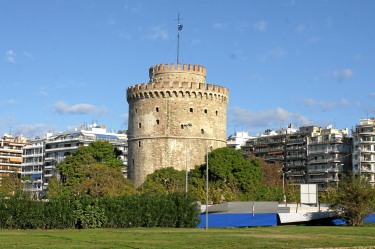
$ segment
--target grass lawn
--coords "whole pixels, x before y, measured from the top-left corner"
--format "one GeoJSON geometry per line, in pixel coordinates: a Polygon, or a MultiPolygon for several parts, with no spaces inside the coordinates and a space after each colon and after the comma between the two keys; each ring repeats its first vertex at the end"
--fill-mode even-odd
{"type": "Polygon", "coordinates": [[[188,229],[154,228],[110,229],[95,229],[75,230],[71,229],[63,230],[0,230],[0,248],[88,248],[92,249],[97,248],[294,248],[355,247],[375,248],[375,227],[315,226],[281,226],[277,227],[256,227],[237,229],[188,229]]]}

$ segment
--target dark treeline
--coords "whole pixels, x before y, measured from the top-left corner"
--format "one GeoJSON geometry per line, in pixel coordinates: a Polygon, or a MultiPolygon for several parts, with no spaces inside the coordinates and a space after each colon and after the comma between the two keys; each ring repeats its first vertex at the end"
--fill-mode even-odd
{"type": "Polygon", "coordinates": [[[182,193],[177,193],[165,195],[152,195],[144,194],[129,196],[107,197],[95,198],[87,196],[83,197],[65,197],[55,198],[48,201],[37,201],[33,200],[27,195],[21,192],[9,198],[0,198],[0,229],[54,229],[77,228],[119,228],[142,227],[196,227],[199,221],[198,215],[200,212],[199,207],[194,199],[189,196],[182,193]]]}

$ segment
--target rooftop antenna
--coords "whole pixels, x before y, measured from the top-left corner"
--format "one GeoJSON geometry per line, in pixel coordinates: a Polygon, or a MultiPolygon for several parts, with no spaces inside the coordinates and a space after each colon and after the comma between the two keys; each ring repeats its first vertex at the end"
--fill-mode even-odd
{"type": "Polygon", "coordinates": [[[180,22],[180,20],[184,19],[182,18],[180,18],[179,12],[178,14],[178,18],[174,20],[177,20],[178,26],[177,24],[178,29],[177,42],[177,64],[179,64],[179,46],[180,40],[179,42],[180,36],[180,31],[182,31],[183,26],[180,22]]]}

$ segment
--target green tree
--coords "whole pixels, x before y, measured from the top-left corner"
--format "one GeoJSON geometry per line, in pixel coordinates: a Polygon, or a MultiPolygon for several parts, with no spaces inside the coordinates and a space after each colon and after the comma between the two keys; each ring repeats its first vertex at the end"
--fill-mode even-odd
{"type": "Polygon", "coordinates": [[[71,192],[82,195],[87,195],[95,197],[110,196],[119,196],[124,195],[135,194],[133,183],[128,179],[124,178],[123,173],[116,168],[109,167],[105,164],[98,163],[94,163],[89,166],[80,168],[80,172],[83,177],[80,182],[74,185],[71,192]]]}
{"type": "Polygon", "coordinates": [[[339,216],[345,219],[350,226],[359,226],[363,224],[366,217],[370,214],[375,212],[375,189],[371,185],[367,178],[353,175],[348,175],[350,176],[345,177],[340,182],[338,187],[334,187],[330,188],[330,191],[326,193],[325,199],[329,201],[331,209],[334,209],[339,216]]]}
{"type": "Polygon", "coordinates": [[[54,198],[58,198],[63,196],[68,193],[67,192],[64,188],[63,184],[59,181],[55,175],[53,175],[50,179],[48,183],[48,190],[46,196],[49,199],[54,198]]]}
{"type": "Polygon", "coordinates": [[[22,183],[17,173],[11,173],[7,176],[2,176],[0,179],[0,196],[5,196],[9,197],[21,191],[22,191],[22,183]]]}
{"type": "Polygon", "coordinates": [[[79,194],[97,196],[109,195],[114,196],[124,194],[128,192],[133,194],[134,190],[130,181],[124,178],[120,170],[123,165],[122,161],[116,158],[116,151],[110,143],[105,141],[95,141],[86,146],[81,147],[70,155],[65,158],[62,162],[57,165],[56,169],[60,174],[63,185],[65,189],[68,189],[69,193],[78,195],[79,194]]]}
{"type": "Polygon", "coordinates": [[[186,178],[186,171],[179,171],[171,167],[167,167],[169,168],[164,168],[157,170],[151,174],[148,175],[144,183],[141,187],[140,190],[145,193],[162,194],[169,194],[179,192],[184,192],[185,190],[186,182],[185,184],[186,178]]]}
{"type": "MultiPolygon", "coordinates": [[[[258,188],[261,184],[262,178],[261,180],[260,163],[256,160],[246,160],[243,156],[241,151],[223,147],[215,150],[208,154],[209,172],[209,196],[212,202],[217,203],[225,201],[252,200],[256,200],[257,196],[258,188]]],[[[192,190],[202,202],[205,200],[204,193],[205,186],[204,185],[206,174],[206,164],[204,164],[191,171],[191,182],[193,186],[192,190]]]]}

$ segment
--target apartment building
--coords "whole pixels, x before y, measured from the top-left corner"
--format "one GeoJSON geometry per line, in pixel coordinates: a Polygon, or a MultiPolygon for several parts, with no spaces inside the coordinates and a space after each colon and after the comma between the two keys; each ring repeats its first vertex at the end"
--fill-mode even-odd
{"type": "Polygon", "coordinates": [[[333,184],[338,184],[339,180],[339,173],[347,172],[351,164],[351,139],[349,138],[348,129],[334,129],[331,125],[326,128],[320,128],[314,131],[308,138],[308,143],[307,177],[307,182],[309,183],[318,184],[318,191],[324,191],[325,189],[333,184]]]}
{"type": "Polygon", "coordinates": [[[22,158],[22,148],[28,144],[25,138],[21,136],[15,137],[5,134],[2,138],[0,144],[0,180],[2,176],[7,176],[12,173],[16,173],[18,176],[21,172],[22,158]]]}
{"type": "Polygon", "coordinates": [[[43,184],[44,154],[45,145],[46,139],[37,138],[29,142],[31,143],[23,147],[22,160],[22,169],[21,173],[24,186],[24,190],[34,193],[38,193],[42,191],[43,184]]]}
{"type": "Polygon", "coordinates": [[[353,140],[353,152],[352,156],[353,164],[352,169],[353,173],[366,177],[375,186],[375,118],[367,118],[359,120],[361,121],[357,124],[352,132],[353,140]]]}
{"type": "Polygon", "coordinates": [[[118,158],[123,161],[124,166],[121,170],[126,178],[127,172],[127,137],[126,132],[116,133],[107,131],[105,126],[100,126],[96,124],[90,125],[83,125],[74,131],[65,132],[50,134],[46,134],[45,138],[41,139],[36,139],[30,142],[30,146],[25,147],[23,154],[22,173],[22,177],[24,184],[24,190],[36,193],[43,196],[46,192],[50,178],[54,175],[59,176],[56,170],[56,165],[64,160],[66,156],[77,150],[82,146],[88,146],[89,143],[100,140],[101,141],[107,141],[116,147],[117,151],[121,152],[118,158]]]}
{"type": "Polygon", "coordinates": [[[296,130],[290,124],[287,128],[281,129],[275,131],[267,130],[254,139],[249,139],[242,148],[244,155],[251,154],[256,157],[260,157],[271,162],[280,162],[283,166],[283,178],[287,181],[295,184],[310,183],[317,184],[319,191],[324,191],[330,184],[339,182],[339,173],[347,171],[350,167],[351,162],[350,158],[351,148],[351,141],[348,134],[348,129],[341,130],[335,129],[331,126],[324,128],[316,126],[303,126],[296,130]]]}
{"type": "Polygon", "coordinates": [[[230,135],[227,139],[226,147],[237,149],[241,149],[242,146],[245,146],[247,140],[253,139],[256,137],[249,136],[248,132],[236,132],[232,135],[230,135]]]}

